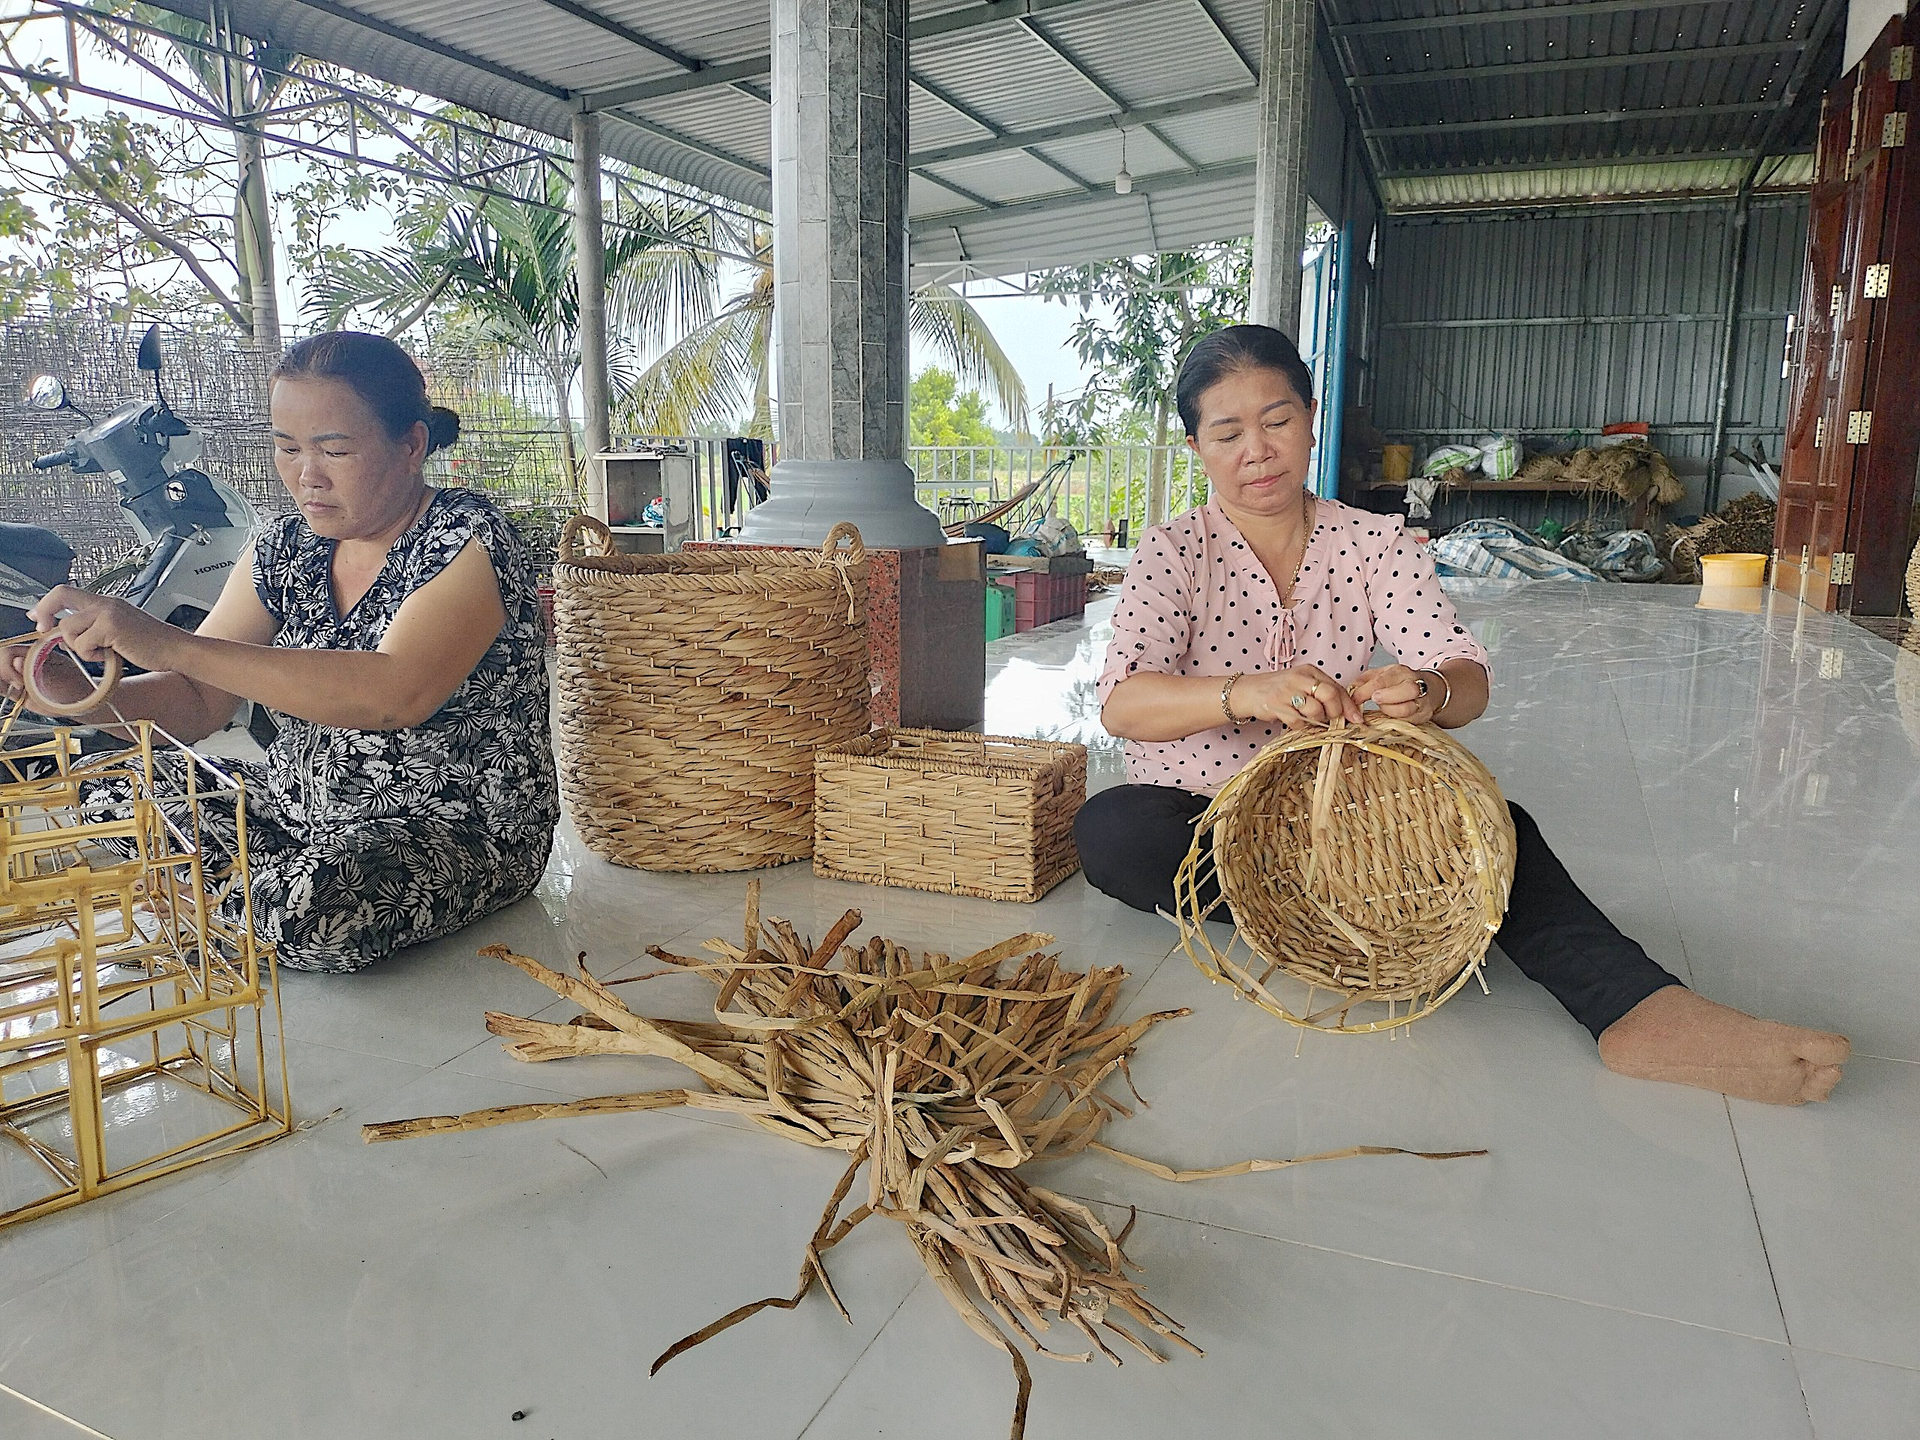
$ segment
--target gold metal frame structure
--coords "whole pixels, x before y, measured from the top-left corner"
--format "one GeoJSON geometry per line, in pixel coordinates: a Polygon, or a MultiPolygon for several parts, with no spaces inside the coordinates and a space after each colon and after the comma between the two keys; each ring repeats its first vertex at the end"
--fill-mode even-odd
{"type": "Polygon", "coordinates": [[[248,885],[244,782],[145,721],[131,723],[132,747],[84,759],[70,729],[57,726],[22,744],[16,705],[0,721],[0,843],[0,1206],[19,1197],[24,1173],[51,1182],[46,1192],[0,1210],[1,1228],[276,1139],[292,1129],[274,954],[254,933],[248,885]],[[234,804],[239,856],[230,864],[202,844],[202,807],[214,799],[234,804]],[[242,897],[238,924],[222,916],[220,903],[234,893],[242,897]]]}

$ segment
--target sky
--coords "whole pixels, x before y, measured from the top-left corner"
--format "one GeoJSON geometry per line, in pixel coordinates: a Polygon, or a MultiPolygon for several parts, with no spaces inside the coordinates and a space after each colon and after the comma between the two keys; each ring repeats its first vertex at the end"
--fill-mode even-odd
{"type": "MultiPolygon", "coordinates": [[[[1027,391],[1030,424],[1036,423],[1050,385],[1059,399],[1082,390],[1091,375],[1069,345],[1069,331],[1079,313],[1078,306],[1024,296],[975,297],[973,302],[1021,376],[1027,391]]],[[[909,362],[915,374],[935,361],[916,346],[909,362]]],[[[998,422],[1006,425],[1008,417],[1001,415],[998,422]]]]}

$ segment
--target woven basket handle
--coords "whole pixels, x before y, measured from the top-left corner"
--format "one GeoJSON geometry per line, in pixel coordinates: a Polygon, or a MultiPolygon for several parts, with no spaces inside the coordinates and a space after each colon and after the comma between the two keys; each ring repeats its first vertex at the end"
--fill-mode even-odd
{"type": "Polygon", "coordinates": [[[614,551],[613,539],[609,528],[597,518],[583,513],[576,513],[566,520],[560,535],[557,547],[557,558],[563,563],[573,563],[579,558],[590,555],[611,555],[614,551]],[[594,548],[590,551],[575,542],[583,532],[591,536],[594,548]]]}
{"type": "Polygon", "coordinates": [[[850,564],[860,564],[865,558],[865,549],[859,530],[852,522],[843,521],[833,525],[822,547],[822,555],[829,560],[837,563],[843,558],[850,564]],[[850,547],[844,556],[837,551],[841,540],[850,541],[850,547]]]}

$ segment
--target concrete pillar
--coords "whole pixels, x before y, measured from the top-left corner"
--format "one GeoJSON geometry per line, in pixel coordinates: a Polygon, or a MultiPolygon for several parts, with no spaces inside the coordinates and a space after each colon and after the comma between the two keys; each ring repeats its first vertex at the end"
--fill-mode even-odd
{"type": "Polygon", "coordinates": [[[574,267],[579,297],[577,335],[579,349],[587,475],[589,487],[599,492],[588,496],[589,511],[606,518],[604,481],[591,457],[610,449],[608,347],[605,312],[604,244],[602,226],[600,116],[592,113],[577,113],[572,117],[574,267]]]}
{"type": "Polygon", "coordinates": [[[914,500],[911,471],[904,462],[908,374],[906,214],[907,190],[907,0],[772,0],[773,242],[780,460],[771,474],[771,498],[750,512],[741,531],[743,540],[779,544],[819,543],[837,521],[852,520],[870,546],[899,547],[940,544],[944,538],[936,517],[914,500]]]}
{"type": "Polygon", "coordinates": [[[1266,0],[1263,54],[1260,83],[1260,129],[1256,163],[1250,320],[1280,329],[1298,341],[1302,275],[1300,262],[1306,229],[1309,114],[1314,78],[1315,0],[1266,0]]]}

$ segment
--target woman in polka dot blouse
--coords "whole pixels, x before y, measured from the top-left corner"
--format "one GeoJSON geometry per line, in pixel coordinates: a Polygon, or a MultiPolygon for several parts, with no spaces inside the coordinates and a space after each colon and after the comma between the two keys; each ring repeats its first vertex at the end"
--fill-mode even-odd
{"type": "MultiPolygon", "coordinates": [[[[1130,783],[1093,795],[1077,818],[1076,837],[1089,882],[1135,908],[1172,910],[1174,875],[1209,796],[1280,732],[1358,718],[1367,703],[1391,717],[1456,729],[1479,717],[1490,699],[1487,653],[1459,621],[1425,551],[1407,538],[1400,520],[1357,510],[1307,493],[1314,409],[1311,375],[1283,332],[1241,324],[1199,340],[1182,363],[1175,398],[1188,441],[1207,473],[1213,498],[1206,505],[1143,533],[1114,614],[1114,634],[1099,685],[1106,729],[1125,740],[1130,783]],[[1369,669],[1378,646],[1393,652],[1396,663],[1369,669]]],[[[1845,1038],[1756,1019],[1696,996],[1608,921],[1567,875],[1530,816],[1516,805],[1517,859],[1509,910],[1496,942],[1523,972],[1544,985],[1596,1036],[1602,1061],[1620,1073],[1677,1081],[1778,1104],[1824,1099],[1839,1080],[1849,1046],[1845,1038]]]]}

